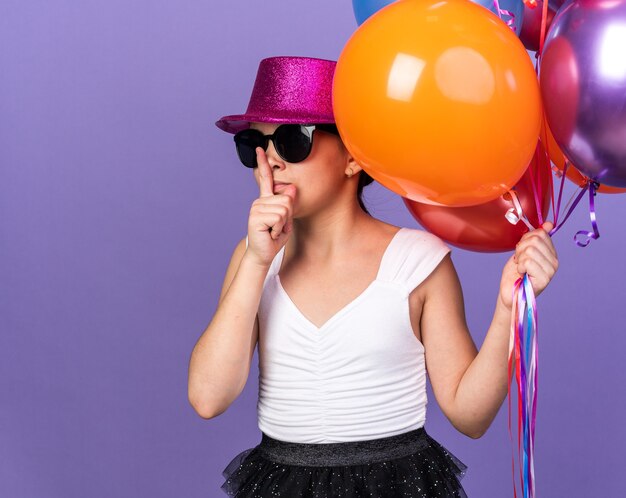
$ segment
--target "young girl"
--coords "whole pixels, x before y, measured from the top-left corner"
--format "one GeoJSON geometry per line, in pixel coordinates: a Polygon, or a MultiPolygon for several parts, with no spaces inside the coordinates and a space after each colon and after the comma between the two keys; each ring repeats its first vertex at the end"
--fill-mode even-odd
{"type": "Polygon", "coordinates": [[[215,316],[193,349],[189,373],[189,402],[204,419],[222,414],[244,389],[257,342],[259,354],[258,423],[262,433],[260,443],[237,454],[224,469],[222,491],[234,497],[466,497],[460,482],[468,467],[426,433],[426,369],[439,406],[456,429],[473,439],[485,434],[507,394],[507,363],[512,291],[515,280],[527,271],[537,295],[547,286],[559,264],[548,232],[552,223],[524,235],[504,269],[493,320],[479,353],[466,327],[461,287],[446,244],[428,231],[391,225],[371,217],[360,198],[363,187],[372,181],[346,149],[333,123],[331,92],[335,61],[301,57],[276,57],[262,60],[246,114],[222,117],[216,126],[235,135],[236,150],[243,165],[250,168],[259,187],[259,197],[251,205],[247,234],[234,249],[215,316]]]}

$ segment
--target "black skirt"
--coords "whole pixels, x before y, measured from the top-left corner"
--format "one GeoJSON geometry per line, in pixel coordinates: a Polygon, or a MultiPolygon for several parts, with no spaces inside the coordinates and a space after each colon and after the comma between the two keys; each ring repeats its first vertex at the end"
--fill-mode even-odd
{"type": "Polygon", "coordinates": [[[467,466],[434,439],[430,437],[423,427],[399,435],[363,441],[315,444],[287,442],[274,439],[263,433],[261,441],[257,446],[246,449],[234,457],[222,472],[225,481],[220,487],[228,496],[240,498],[268,498],[272,497],[301,498],[369,497],[384,498],[406,497],[415,498],[468,498],[460,482],[466,472],[467,466]]]}

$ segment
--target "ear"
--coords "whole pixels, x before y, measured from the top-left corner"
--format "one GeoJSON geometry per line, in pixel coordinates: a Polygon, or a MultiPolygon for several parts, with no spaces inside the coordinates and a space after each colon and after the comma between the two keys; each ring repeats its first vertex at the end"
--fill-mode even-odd
{"type": "Polygon", "coordinates": [[[348,152],[346,156],[347,157],[345,170],[345,174],[349,174],[348,173],[351,168],[353,174],[355,174],[362,170],[362,168],[348,152]]]}

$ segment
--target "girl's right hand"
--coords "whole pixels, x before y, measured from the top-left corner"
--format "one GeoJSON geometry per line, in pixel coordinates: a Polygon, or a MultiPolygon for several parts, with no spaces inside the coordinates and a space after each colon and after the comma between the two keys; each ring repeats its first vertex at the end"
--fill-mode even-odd
{"type": "Polygon", "coordinates": [[[276,255],[286,243],[293,228],[293,207],[296,191],[295,185],[291,184],[281,188],[281,193],[274,193],[273,173],[264,151],[260,146],[256,150],[258,169],[258,182],[261,196],[253,201],[248,222],[248,246],[246,251],[258,264],[269,266],[276,255]]]}

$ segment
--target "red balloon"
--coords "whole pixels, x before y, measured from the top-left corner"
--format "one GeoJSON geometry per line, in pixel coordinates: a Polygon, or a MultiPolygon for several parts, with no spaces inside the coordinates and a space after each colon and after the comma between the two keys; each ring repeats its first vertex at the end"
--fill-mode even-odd
{"type": "Polygon", "coordinates": [[[580,96],[580,89],[581,85],[578,65],[575,52],[569,41],[561,36],[554,39],[550,45],[550,50],[545,50],[540,64],[541,68],[541,90],[544,107],[549,126],[560,147],[570,143],[576,127],[580,96]]]}
{"type": "MultiPolygon", "coordinates": [[[[504,217],[508,210],[515,206],[507,193],[500,198],[480,205],[465,207],[456,207],[438,206],[421,203],[402,197],[404,203],[412,215],[421,226],[450,244],[468,250],[479,252],[502,252],[513,250],[521,238],[529,229],[521,220],[514,226],[504,217]]],[[[513,188],[522,206],[522,211],[533,226],[538,228],[539,224],[533,191],[533,177],[539,183],[542,197],[542,214],[544,221],[550,206],[550,180],[551,170],[549,160],[542,145],[539,142],[535,154],[522,178],[513,188]]]]}
{"type": "MultiPolygon", "coordinates": [[[[543,10],[543,2],[540,0],[535,8],[531,8],[526,4],[524,4],[523,21],[519,37],[522,42],[527,49],[533,51],[539,51],[541,29],[543,10]]],[[[547,12],[545,32],[547,32],[556,13],[556,11],[550,5],[547,12]]]]}

